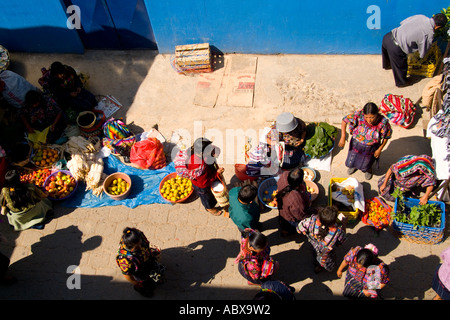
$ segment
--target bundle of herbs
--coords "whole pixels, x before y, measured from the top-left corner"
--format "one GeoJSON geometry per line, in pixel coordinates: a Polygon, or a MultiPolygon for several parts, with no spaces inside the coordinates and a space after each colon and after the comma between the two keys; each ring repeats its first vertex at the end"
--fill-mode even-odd
{"type": "Polygon", "coordinates": [[[304,149],[305,154],[312,158],[319,158],[324,156],[332,149],[334,144],[334,140],[337,135],[337,128],[324,122],[318,123],[311,123],[307,125],[306,132],[306,141],[304,149]]]}
{"type": "Polygon", "coordinates": [[[441,223],[441,218],[442,212],[441,208],[437,205],[433,203],[428,203],[424,205],[420,205],[409,207],[406,204],[404,195],[400,188],[396,188],[392,195],[393,197],[397,198],[397,206],[396,210],[394,214],[395,219],[399,222],[405,223],[413,225],[414,230],[419,228],[417,227],[440,227],[441,223]]]}

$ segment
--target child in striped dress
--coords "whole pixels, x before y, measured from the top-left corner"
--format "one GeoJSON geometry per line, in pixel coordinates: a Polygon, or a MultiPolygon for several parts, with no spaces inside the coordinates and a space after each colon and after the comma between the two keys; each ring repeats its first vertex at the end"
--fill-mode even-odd
{"type": "Polygon", "coordinates": [[[342,221],[338,219],[338,210],[334,207],[327,207],[319,208],[318,214],[314,214],[310,217],[300,221],[297,228],[297,232],[305,234],[307,236],[308,240],[315,250],[316,256],[317,264],[314,270],[317,273],[324,269],[330,272],[335,266],[336,261],[335,248],[346,240],[346,225],[347,219],[345,217],[339,217],[342,221]]]}

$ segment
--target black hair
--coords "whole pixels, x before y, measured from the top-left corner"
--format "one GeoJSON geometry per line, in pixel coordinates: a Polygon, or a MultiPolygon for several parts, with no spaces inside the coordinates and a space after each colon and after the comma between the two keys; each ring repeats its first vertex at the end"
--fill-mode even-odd
{"type": "Polygon", "coordinates": [[[31,106],[35,104],[40,102],[42,97],[41,93],[35,90],[31,90],[27,92],[25,96],[25,103],[27,106],[31,106]]]}
{"type": "Polygon", "coordinates": [[[57,61],[56,61],[52,63],[50,67],[50,72],[52,76],[56,76],[65,72],[65,67],[61,62],[57,61]]]}
{"type": "Polygon", "coordinates": [[[255,230],[244,230],[242,233],[242,237],[247,238],[248,238],[249,242],[248,242],[250,246],[257,250],[261,250],[265,248],[268,244],[268,241],[266,236],[259,231],[255,230]]]}
{"type": "Polygon", "coordinates": [[[215,162],[215,159],[213,155],[213,151],[215,151],[215,148],[213,148],[212,143],[209,139],[202,137],[196,139],[190,150],[190,155],[194,154],[199,156],[205,159],[206,164],[209,165],[214,166],[215,162]]]}
{"type": "Polygon", "coordinates": [[[303,169],[299,168],[293,168],[289,173],[287,178],[288,184],[287,186],[278,192],[276,196],[278,209],[282,209],[283,204],[283,200],[282,200],[287,194],[293,190],[294,190],[303,183],[304,173],[303,169]]]}
{"type": "Polygon", "coordinates": [[[372,114],[377,114],[379,113],[379,109],[377,105],[376,104],[372,102],[369,102],[365,104],[363,108],[363,112],[365,115],[372,114]]]}
{"type": "Polygon", "coordinates": [[[32,191],[26,186],[20,183],[20,175],[14,170],[9,170],[5,175],[4,187],[9,188],[9,195],[13,206],[18,209],[25,209],[29,205],[35,205],[38,201],[32,195],[32,191]]]}
{"type": "Polygon", "coordinates": [[[338,215],[338,211],[336,207],[332,206],[325,206],[327,207],[323,207],[318,210],[318,215],[321,226],[321,228],[319,228],[319,232],[318,234],[319,238],[323,239],[327,235],[329,231],[329,227],[335,224],[337,220],[338,215]]]}
{"type": "Polygon", "coordinates": [[[247,204],[254,200],[257,194],[257,189],[255,186],[251,185],[246,185],[242,187],[241,187],[238,193],[238,199],[242,201],[243,203],[247,204]]]}
{"type": "Polygon", "coordinates": [[[375,257],[372,251],[369,249],[364,248],[364,249],[359,250],[356,256],[356,262],[360,264],[364,267],[366,268],[373,264],[375,257]]]}
{"type": "Polygon", "coordinates": [[[448,20],[447,19],[446,15],[442,13],[436,13],[432,18],[434,21],[436,26],[440,28],[446,26],[448,20]]]}
{"type": "Polygon", "coordinates": [[[135,228],[126,227],[123,231],[122,240],[126,247],[130,249],[134,247],[142,239],[141,232],[135,228]]]}

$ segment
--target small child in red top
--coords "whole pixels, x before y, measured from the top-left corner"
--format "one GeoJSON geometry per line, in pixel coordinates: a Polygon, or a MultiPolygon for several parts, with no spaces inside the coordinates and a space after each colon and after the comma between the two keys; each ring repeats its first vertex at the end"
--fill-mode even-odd
{"type": "Polygon", "coordinates": [[[224,173],[224,168],[218,167],[216,161],[216,157],[220,154],[220,149],[213,145],[211,141],[205,138],[197,138],[190,149],[179,151],[174,161],[176,170],[178,175],[189,178],[192,182],[194,188],[206,210],[212,214],[217,216],[222,214],[222,210],[215,208],[217,201],[211,190],[212,183],[217,180],[220,174],[224,173]]]}

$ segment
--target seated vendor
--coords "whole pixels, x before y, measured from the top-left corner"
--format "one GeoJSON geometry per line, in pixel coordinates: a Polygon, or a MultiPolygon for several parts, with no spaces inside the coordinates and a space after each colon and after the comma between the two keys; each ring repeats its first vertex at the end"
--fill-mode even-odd
{"type": "Polygon", "coordinates": [[[278,142],[284,142],[285,147],[284,151],[283,160],[281,164],[281,168],[286,169],[297,167],[304,161],[305,155],[303,151],[306,135],[306,126],[305,122],[288,112],[284,112],[277,117],[275,126],[272,129],[267,138],[268,144],[272,146],[278,142]]]}
{"type": "Polygon", "coordinates": [[[48,128],[47,138],[46,143],[55,143],[61,136],[65,128],[65,121],[62,110],[58,106],[53,99],[37,91],[31,90],[25,95],[25,106],[22,110],[21,117],[28,133],[33,133],[36,131],[42,132],[48,128]]]}
{"type": "Polygon", "coordinates": [[[73,68],[67,65],[65,65],[57,61],[56,61],[51,64],[48,82],[44,87],[52,93],[55,100],[61,108],[65,109],[70,108],[78,112],[92,110],[97,104],[94,94],[84,88],[83,84],[79,76],[73,68]]]}
{"type": "Polygon", "coordinates": [[[395,201],[395,199],[392,194],[398,186],[402,191],[406,193],[405,196],[418,196],[416,188],[425,188],[425,192],[423,196],[420,197],[420,204],[426,204],[436,182],[435,169],[432,158],[427,155],[408,155],[401,158],[389,168],[385,176],[381,177],[378,183],[379,192],[386,200],[395,201]]]}

